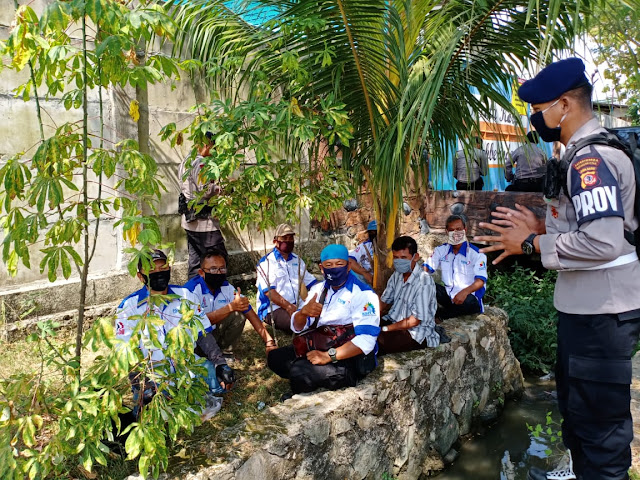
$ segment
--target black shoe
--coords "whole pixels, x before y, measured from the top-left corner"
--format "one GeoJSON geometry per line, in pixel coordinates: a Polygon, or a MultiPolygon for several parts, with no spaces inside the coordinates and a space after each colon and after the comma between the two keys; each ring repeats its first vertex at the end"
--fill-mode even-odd
{"type": "Polygon", "coordinates": [[[284,402],[289,399],[293,397],[294,393],[292,391],[288,391],[283,394],[282,395],[280,398],[280,402],[284,402]]]}

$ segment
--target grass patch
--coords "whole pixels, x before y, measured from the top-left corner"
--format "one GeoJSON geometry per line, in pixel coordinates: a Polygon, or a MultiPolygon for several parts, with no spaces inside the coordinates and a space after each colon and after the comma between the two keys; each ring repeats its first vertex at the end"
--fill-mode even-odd
{"type": "MultiPolygon", "coordinates": [[[[249,322],[247,322],[241,338],[234,347],[235,362],[230,362],[236,373],[237,380],[233,390],[225,395],[222,408],[213,418],[196,428],[192,435],[182,435],[171,448],[170,471],[176,471],[187,465],[208,464],[215,460],[209,453],[229,444],[229,439],[223,433],[226,428],[233,426],[246,419],[260,414],[264,409],[277,403],[283,393],[289,390],[288,382],[272,373],[267,367],[264,344],[249,322]]],[[[23,340],[11,343],[0,341],[0,346],[4,354],[4,360],[0,364],[0,378],[6,379],[15,374],[39,375],[42,363],[41,356],[37,343],[23,340]]],[[[92,473],[87,472],[77,465],[69,465],[68,471],[76,478],[119,480],[137,471],[137,461],[127,461],[115,452],[110,452],[108,467],[95,466],[92,473]]],[[[62,385],[62,377],[59,371],[43,371],[42,379],[52,385],[54,392],[57,385],[62,385]]],[[[75,337],[72,330],[62,330],[51,340],[54,346],[59,347],[75,337]]],[[[96,353],[87,350],[83,351],[82,363],[85,367],[91,364],[95,356],[106,352],[106,348],[96,353]]],[[[281,347],[290,343],[290,337],[281,332],[277,332],[278,343],[281,347]]],[[[255,291],[248,290],[245,294],[255,307],[255,291]]],[[[77,460],[69,458],[69,463],[77,460]]]]}

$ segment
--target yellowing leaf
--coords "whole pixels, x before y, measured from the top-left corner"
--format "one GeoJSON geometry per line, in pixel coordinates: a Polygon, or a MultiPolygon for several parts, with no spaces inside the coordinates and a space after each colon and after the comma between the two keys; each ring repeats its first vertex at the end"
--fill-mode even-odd
{"type": "Polygon", "coordinates": [[[130,104],[129,110],[129,114],[132,119],[134,122],[138,122],[139,118],[140,118],[139,107],[139,102],[136,100],[132,100],[130,104]]]}
{"type": "Polygon", "coordinates": [[[137,243],[138,235],[142,230],[142,226],[140,223],[136,223],[132,228],[128,229],[123,232],[124,239],[127,240],[134,247],[137,243]]]}
{"type": "Polygon", "coordinates": [[[304,118],[304,115],[301,110],[298,103],[298,101],[294,96],[291,101],[291,112],[296,116],[304,118]]]}

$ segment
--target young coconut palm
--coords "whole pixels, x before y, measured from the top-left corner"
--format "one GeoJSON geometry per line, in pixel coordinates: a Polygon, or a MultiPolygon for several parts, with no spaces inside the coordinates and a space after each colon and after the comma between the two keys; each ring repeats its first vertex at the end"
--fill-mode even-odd
{"type": "MultiPolygon", "coordinates": [[[[534,69],[559,50],[569,49],[591,13],[592,2],[551,0],[547,2],[508,0],[416,0],[394,1],[372,0],[259,0],[227,8],[228,2],[197,0],[189,3],[172,5],[173,15],[182,33],[176,47],[205,63],[211,86],[226,98],[249,97],[266,89],[299,100],[309,96],[332,96],[345,104],[354,128],[353,139],[342,147],[342,166],[352,170],[354,182],[367,187],[371,194],[378,224],[377,268],[386,264],[399,221],[398,214],[412,173],[425,184],[427,171],[422,155],[425,145],[429,145],[431,169],[442,170],[459,139],[470,144],[479,131],[480,118],[492,119],[495,104],[520,117],[502,93],[524,69],[534,69]],[[256,21],[261,15],[273,18],[265,21],[256,21]]],[[[376,287],[382,287],[385,280],[376,267],[376,287]]]]}

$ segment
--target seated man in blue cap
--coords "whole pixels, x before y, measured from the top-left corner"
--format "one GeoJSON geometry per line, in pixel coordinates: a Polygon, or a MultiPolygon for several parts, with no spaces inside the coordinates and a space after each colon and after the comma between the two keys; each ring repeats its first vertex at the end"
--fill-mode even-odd
{"type": "Polygon", "coordinates": [[[534,78],[524,83],[517,92],[520,98],[531,105],[531,123],[544,142],[559,141],[567,147],[561,162],[548,161],[548,169],[553,169],[545,189],[547,204],[546,219],[538,219],[531,210],[516,204],[516,210],[498,206],[493,223],[480,223],[481,228],[494,231],[497,235],[476,237],[476,241],[488,241],[495,244],[482,251],[502,251],[495,264],[510,255],[531,255],[538,251],[544,267],[558,271],[553,303],[558,311],[556,383],[559,410],[563,417],[562,440],[570,452],[564,464],[551,471],[531,468],[527,477],[532,480],[600,479],[615,480],[629,479],[628,470],[631,465],[630,443],[634,434],[630,408],[631,360],[640,332],[640,265],[632,232],[638,227],[638,216],[634,209],[636,186],[633,163],[600,125],[592,109],[592,87],[585,73],[584,63],[578,57],[551,63],[534,78]]]}
{"type": "Polygon", "coordinates": [[[321,267],[325,281],[312,287],[303,306],[291,316],[291,328],[297,335],[294,339],[294,344],[271,351],[268,355],[268,366],[274,373],[289,380],[292,393],[311,392],[321,387],[332,390],[355,385],[357,381],[374,369],[376,365],[376,340],[380,330],[379,302],[376,294],[370,287],[356,278],[350,270],[348,250],[343,245],[328,245],[321,253],[321,267]]]}
{"type": "Polygon", "coordinates": [[[349,252],[349,262],[351,270],[359,279],[364,281],[370,285],[374,284],[373,283],[374,263],[373,259],[374,255],[374,244],[377,234],[377,222],[373,220],[368,223],[367,232],[368,239],[357,245],[355,249],[349,252]]]}

